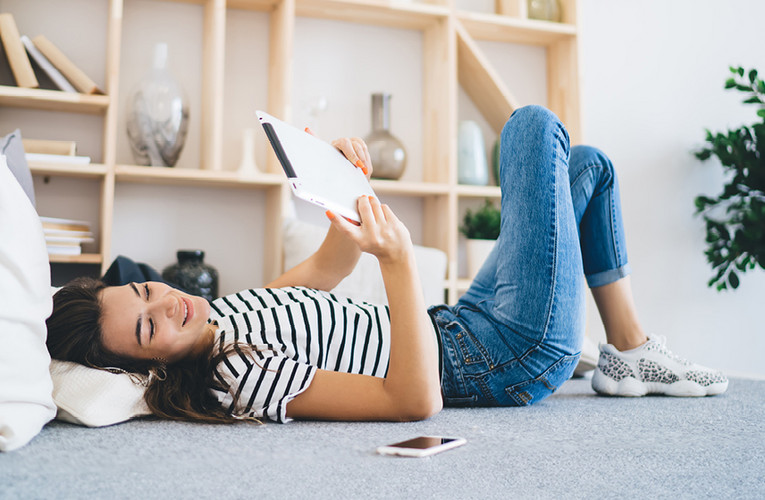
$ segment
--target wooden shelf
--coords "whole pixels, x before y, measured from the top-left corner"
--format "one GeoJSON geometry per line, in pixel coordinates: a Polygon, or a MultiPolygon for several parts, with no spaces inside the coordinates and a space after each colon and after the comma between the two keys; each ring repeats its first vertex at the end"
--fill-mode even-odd
{"type": "Polygon", "coordinates": [[[101,254],[91,254],[69,255],[61,255],[49,254],[49,261],[52,263],[68,263],[91,264],[101,264],[103,260],[101,254]]]}
{"type": "Polygon", "coordinates": [[[103,178],[107,172],[107,167],[102,164],[90,164],[86,165],[74,164],[69,164],[34,162],[29,162],[31,172],[35,175],[44,175],[68,177],[89,178],[103,178]]]}
{"type": "MultiPolygon", "coordinates": [[[[51,262],[102,264],[111,259],[113,234],[123,232],[125,221],[114,215],[119,183],[142,183],[158,185],[263,190],[263,210],[270,215],[263,224],[264,243],[261,256],[264,281],[276,278],[282,269],[283,246],[280,220],[290,194],[286,179],[270,154],[267,172],[248,177],[224,169],[227,161],[223,140],[240,132],[224,119],[226,93],[231,85],[250,86],[250,81],[232,81],[232,73],[225,71],[226,55],[243,27],[230,19],[250,11],[266,12],[268,16],[258,16],[258,22],[268,22],[267,49],[268,60],[262,83],[268,90],[264,107],[273,115],[292,118],[296,43],[305,43],[295,32],[298,21],[311,18],[418,31],[422,39],[422,135],[423,178],[438,182],[372,180],[372,187],[379,195],[418,198],[422,207],[422,243],[446,252],[448,269],[444,284],[451,304],[469,287],[471,281],[458,277],[460,236],[458,230],[461,205],[486,197],[496,203],[501,196],[499,187],[458,185],[457,146],[460,85],[491,128],[499,134],[512,110],[531,103],[519,101],[482,49],[478,41],[545,46],[547,94],[546,105],[563,120],[574,143],[581,142],[578,55],[578,0],[561,0],[564,24],[525,19],[526,0],[517,0],[511,16],[457,10],[454,0],[158,0],[134,3],[130,8],[148,15],[164,10],[163,1],[194,5],[194,19],[201,17],[201,46],[189,45],[183,50],[198,51],[201,62],[201,104],[193,116],[200,124],[198,165],[209,170],[150,167],[120,164],[118,142],[124,139],[124,118],[119,103],[123,101],[134,69],[128,64],[134,33],[138,18],[126,16],[125,0],[107,0],[108,14],[90,22],[98,31],[107,26],[103,84],[107,97],[0,85],[0,106],[100,115],[104,116],[99,159],[103,164],[77,165],[30,163],[35,176],[57,176],[101,180],[100,213],[91,218],[99,221],[99,253],[74,256],[51,256],[51,262]]],[[[47,9],[43,0],[28,0],[13,8],[30,21],[47,9]]],[[[86,60],[94,55],[85,48],[76,55],[86,60]]],[[[71,32],[73,38],[89,37],[89,33],[71,32]]],[[[34,21],[29,29],[41,29],[44,24],[34,21]]],[[[73,16],[85,14],[79,6],[73,16]]],[[[91,38],[101,40],[94,30],[91,38]]]]}
{"type": "Polygon", "coordinates": [[[472,198],[500,198],[501,194],[501,189],[497,186],[483,186],[459,185],[456,188],[457,195],[461,197],[472,198]]]}
{"type": "Polygon", "coordinates": [[[181,186],[206,186],[252,188],[282,186],[285,182],[285,177],[280,174],[261,173],[251,176],[242,176],[238,172],[228,171],[199,170],[162,167],[152,167],[128,165],[117,165],[115,171],[116,180],[124,182],[147,183],[156,184],[160,183],[181,186]]]}
{"type": "Polygon", "coordinates": [[[457,17],[471,36],[476,39],[510,43],[548,46],[558,41],[576,36],[578,31],[575,25],[527,19],[522,19],[499,15],[459,11],[457,17]]]}
{"type": "Polygon", "coordinates": [[[415,182],[400,181],[372,179],[370,183],[375,192],[381,194],[387,194],[409,196],[435,196],[448,194],[450,190],[448,184],[415,182]]]}
{"type": "Polygon", "coordinates": [[[449,16],[450,10],[446,7],[417,3],[398,3],[394,1],[368,0],[296,0],[296,15],[300,16],[338,20],[356,23],[389,26],[397,28],[425,30],[439,21],[449,16]]]}
{"type": "Polygon", "coordinates": [[[0,106],[8,106],[51,111],[58,111],[91,114],[102,114],[106,112],[110,102],[109,96],[101,95],[90,95],[52,90],[31,89],[8,86],[0,86],[0,106]]]}

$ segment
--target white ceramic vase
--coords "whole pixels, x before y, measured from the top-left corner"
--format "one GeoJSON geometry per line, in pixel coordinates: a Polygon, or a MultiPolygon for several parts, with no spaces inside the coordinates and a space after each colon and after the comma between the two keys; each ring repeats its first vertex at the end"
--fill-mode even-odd
{"type": "Polygon", "coordinates": [[[466,246],[467,268],[469,278],[473,279],[476,275],[492,250],[497,240],[477,239],[466,239],[466,246]]]}
{"type": "Polygon", "coordinates": [[[477,185],[488,185],[489,181],[489,172],[483,138],[481,130],[478,124],[474,121],[466,120],[459,123],[458,138],[458,180],[460,184],[477,185]]]}

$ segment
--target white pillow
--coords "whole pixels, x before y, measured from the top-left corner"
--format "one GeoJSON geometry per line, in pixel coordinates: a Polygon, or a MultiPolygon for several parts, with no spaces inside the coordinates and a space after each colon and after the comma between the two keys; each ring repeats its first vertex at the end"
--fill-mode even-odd
{"type": "MultiPolygon", "coordinates": [[[[342,295],[376,304],[387,304],[387,298],[378,262],[374,255],[362,254],[354,271],[340,282],[333,292],[342,295]]],[[[327,229],[292,218],[285,218],[283,225],[284,249],[284,267],[288,270],[306,259],[320,247],[326,233],[327,229]]],[[[444,304],[444,285],[447,261],[445,252],[437,249],[415,245],[415,257],[423,289],[423,293],[426,305],[444,304]]]]}
{"type": "Polygon", "coordinates": [[[44,236],[39,218],[29,199],[8,168],[5,157],[0,154],[0,288],[2,295],[0,302],[0,451],[9,451],[23,446],[39,433],[43,426],[54,417],[56,409],[52,399],[52,383],[49,371],[50,358],[45,343],[47,333],[45,321],[52,311],[52,300],[50,294],[50,270],[44,236]]]}
{"type": "Polygon", "coordinates": [[[143,396],[146,377],[139,375],[117,374],[84,366],[77,363],[53,359],[49,370],[53,380],[53,398],[58,409],[57,418],[71,423],[93,427],[107,426],[123,422],[132,418],[151,414],[143,396]]]}

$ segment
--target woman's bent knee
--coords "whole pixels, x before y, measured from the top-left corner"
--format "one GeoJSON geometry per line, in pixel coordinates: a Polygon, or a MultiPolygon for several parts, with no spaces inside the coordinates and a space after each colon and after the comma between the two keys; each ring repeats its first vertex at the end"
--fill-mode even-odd
{"type": "Polygon", "coordinates": [[[503,138],[514,131],[521,130],[531,133],[536,133],[541,129],[545,129],[549,127],[562,127],[562,124],[556,114],[544,107],[539,105],[528,105],[515,110],[504,126],[502,133],[503,138]]]}

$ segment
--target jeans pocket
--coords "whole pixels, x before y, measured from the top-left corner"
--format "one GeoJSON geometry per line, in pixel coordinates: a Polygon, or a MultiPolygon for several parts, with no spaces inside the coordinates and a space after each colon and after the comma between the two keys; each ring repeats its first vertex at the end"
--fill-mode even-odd
{"type": "Polygon", "coordinates": [[[580,353],[575,355],[565,356],[561,358],[548,368],[544,373],[537,377],[508,387],[505,390],[518,406],[527,406],[542,400],[556,391],[564,382],[570,378],[579,359],[580,353]]]}
{"type": "Polygon", "coordinates": [[[490,358],[486,349],[473,333],[472,333],[461,324],[455,321],[448,324],[445,327],[453,340],[460,362],[465,368],[469,368],[466,372],[473,373],[478,373],[485,372],[494,368],[494,365],[490,358]]]}

